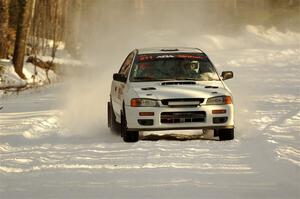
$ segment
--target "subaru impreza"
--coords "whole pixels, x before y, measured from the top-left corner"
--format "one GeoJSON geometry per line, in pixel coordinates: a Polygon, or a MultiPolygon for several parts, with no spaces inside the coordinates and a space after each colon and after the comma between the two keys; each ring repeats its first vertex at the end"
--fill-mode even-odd
{"type": "Polygon", "coordinates": [[[232,93],[223,81],[233,77],[233,71],[224,71],[219,74],[207,55],[201,50],[197,48],[146,48],[142,49],[135,49],[129,54],[123,63],[118,73],[113,74],[113,80],[111,85],[110,100],[107,107],[108,119],[108,125],[112,130],[120,129],[124,142],[135,142],[139,140],[139,131],[151,131],[181,129],[192,129],[213,130],[215,136],[222,140],[230,140],[234,139],[234,110],[232,93]]]}

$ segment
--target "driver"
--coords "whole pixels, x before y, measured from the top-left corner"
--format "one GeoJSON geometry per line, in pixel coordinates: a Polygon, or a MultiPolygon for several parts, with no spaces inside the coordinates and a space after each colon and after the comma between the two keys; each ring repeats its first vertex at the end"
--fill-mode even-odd
{"type": "Polygon", "coordinates": [[[197,77],[198,73],[197,72],[199,69],[199,62],[195,61],[188,61],[190,62],[186,62],[184,65],[184,74],[187,75],[187,76],[192,78],[197,77]]]}

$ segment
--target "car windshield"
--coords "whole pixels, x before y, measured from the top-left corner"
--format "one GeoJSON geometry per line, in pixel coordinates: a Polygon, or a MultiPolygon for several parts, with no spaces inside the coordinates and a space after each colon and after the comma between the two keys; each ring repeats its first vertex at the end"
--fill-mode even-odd
{"type": "Polygon", "coordinates": [[[145,54],[137,55],[135,62],[131,71],[130,77],[130,81],[136,82],[145,81],[157,81],[180,80],[184,80],[207,81],[218,81],[219,78],[213,66],[205,54],[194,53],[184,54],[176,53],[178,54],[145,54]]]}

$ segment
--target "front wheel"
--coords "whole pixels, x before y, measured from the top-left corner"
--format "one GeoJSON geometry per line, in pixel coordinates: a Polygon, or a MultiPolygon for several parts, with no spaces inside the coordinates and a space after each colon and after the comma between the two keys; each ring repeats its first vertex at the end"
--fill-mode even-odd
{"type": "Polygon", "coordinates": [[[218,131],[219,139],[220,141],[233,140],[234,138],[234,129],[219,129],[218,131]]]}
{"type": "Polygon", "coordinates": [[[124,111],[121,111],[121,135],[123,138],[124,142],[137,142],[139,139],[139,132],[137,131],[128,131],[127,127],[127,123],[125,113],[124,111]]]}

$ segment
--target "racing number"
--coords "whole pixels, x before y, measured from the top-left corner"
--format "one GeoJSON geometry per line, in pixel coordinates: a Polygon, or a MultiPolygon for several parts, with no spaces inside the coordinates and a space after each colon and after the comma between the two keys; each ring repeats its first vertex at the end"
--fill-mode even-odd
{"type": "Polygon", "coordinates": [[[117,89],[117,97],[120,101],[123,95],[123,91],[125,86],[123,85],[125,84],[123,84],[119,85],[119,87],[117,89]]]}

